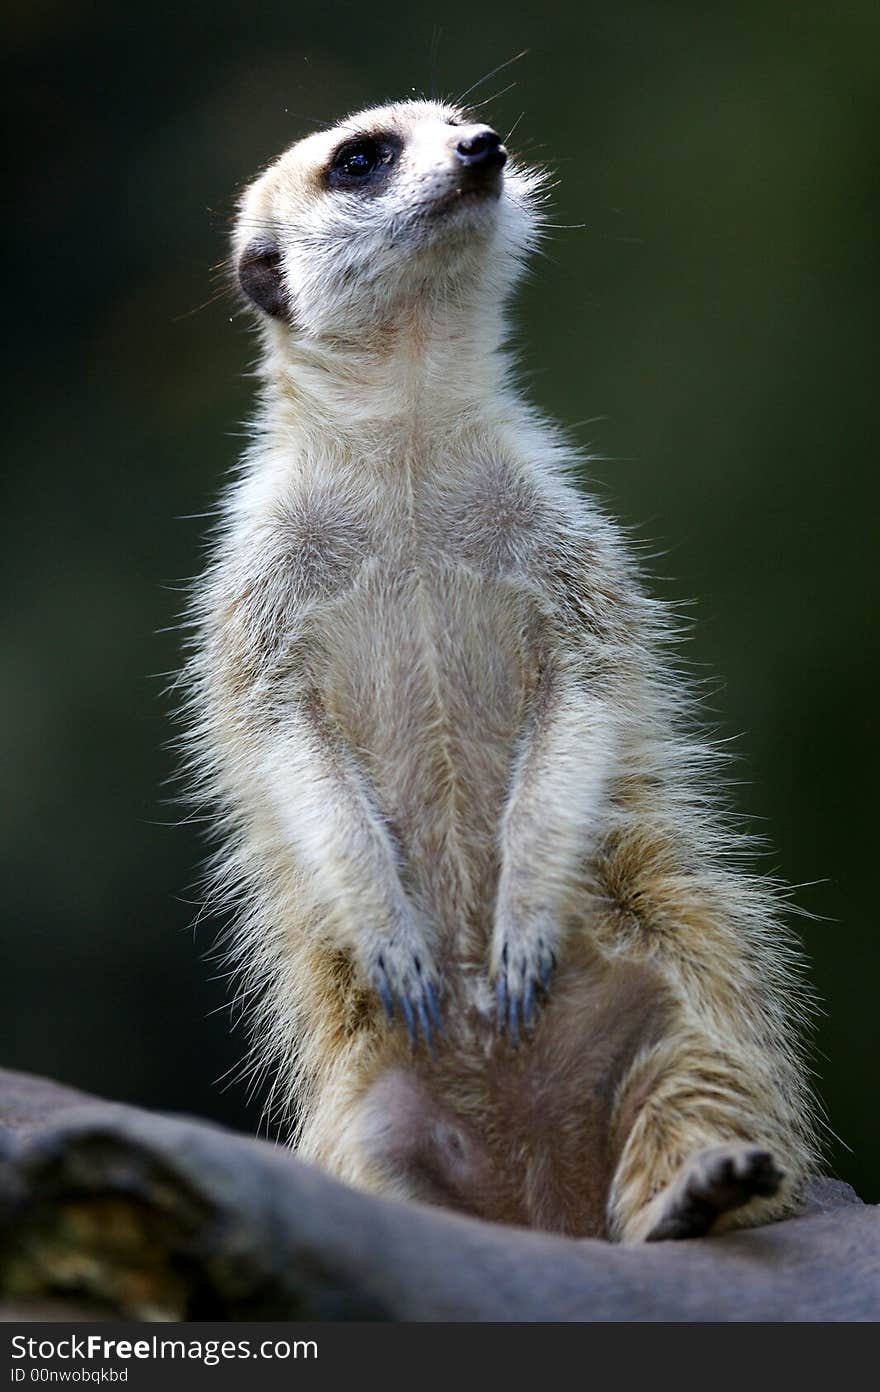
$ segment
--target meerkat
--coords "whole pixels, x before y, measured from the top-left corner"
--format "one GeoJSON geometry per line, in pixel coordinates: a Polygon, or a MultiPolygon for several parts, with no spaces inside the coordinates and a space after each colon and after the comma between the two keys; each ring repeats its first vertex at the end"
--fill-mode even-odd
{"type": "Polygon", "coordinates": [[[572,480],[577,453],[518,393],[506,349],[505,306],[541,231],[545,175],[511,161],[497,133],[454,105],[417,100],[365,111],[295,143],[245,191],[232,237],[234,273],[259,325],[261,400],[250,446],[225,498],[209,564],[195,591],[190,682],[191,768],[223,831],[215,879],[240,907],[232,955],[253,1005],[258,1057],[272,1061],[298,1153],[358,1187],[562,1233],[630,1241],[682,1238],[771,1220],[794,1211],[816,1157],[814,1115],[798,1042],[805,997],[798,952],[780,924],[773,889],[740,868],[740,844],[716,802],[717,767],[693,730],[686,688],[667,658],[670,614],[647,592],[617,528],[572,480]]]}

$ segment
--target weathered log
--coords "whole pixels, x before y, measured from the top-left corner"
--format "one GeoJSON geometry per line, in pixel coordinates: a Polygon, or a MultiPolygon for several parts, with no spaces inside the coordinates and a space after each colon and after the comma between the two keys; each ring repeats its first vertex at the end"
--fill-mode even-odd
{"type": "Polygon", "coordinates": [[[18,1318],[30,1308],[70,1309],[72,1319],[89,1310],[118,1317],[182,1319],[535,1320],[746,1320],[872,1320],[880,1317],[880,1209],[863,1205],[847,1185],[829,1179],[814,1184],[803,1216],[759,1229],[693,1241],[630,1248],[501,1227],[422,1206],[368,1196],[342,1185],[280,1148],[200,1122],[99,1101],[45,1080],[0,1071],[0,1209],[3,1233],[0,1288],[18,1318]]]}

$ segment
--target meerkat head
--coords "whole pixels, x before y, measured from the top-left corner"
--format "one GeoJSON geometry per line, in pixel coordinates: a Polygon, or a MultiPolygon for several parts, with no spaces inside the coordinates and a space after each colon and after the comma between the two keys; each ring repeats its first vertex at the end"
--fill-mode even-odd
{"type": "Polygon", "coordinates": [[[321,131],[298,142],[250,186],[243,197],[233,239],[234,262],[240,288],[259,312],[283,331],[307,337],[350,337],[388,324],[411,309],[444,308],[488,295],[501,302],[515,279],[536,230],[536,194],[542,175],[514,167],[497,132],[453,107],[431,101],[410,101],[362,112],[332,130],[321,131]]]}

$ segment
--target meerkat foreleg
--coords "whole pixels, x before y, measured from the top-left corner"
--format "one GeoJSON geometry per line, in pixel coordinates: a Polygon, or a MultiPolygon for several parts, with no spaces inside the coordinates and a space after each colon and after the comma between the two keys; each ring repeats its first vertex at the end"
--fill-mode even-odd
{"type": "Polygon", "coordinates": [[[414,1043],[420,1029],[430,1047],[440,1017],[440,987],[432,956],[429,926],[409,900],[400,879],[395,842],[371,795],[369,786],[352,755],[315,713],[301,705],[288,710],[264,756],[264,770],[284,837],[309,877],[322,917],[342,950],[351,954],[380,999],[390,1020],[398,1006],[414,1043]]]}
{"type": "Polygon", "coordinates": [[[608,1220],[611,1235],[621,1241],[650,1241],[685,1238],[780,1217],[790,1208],[800,1169],[797,1143],[766,1107],[772,1084],[768,1077],[765,1089],[742,1061],[694,1038],[658,1045],[635,1062],[620,1091],[615,1110],[615,1126],[628,1131],[609,1193],[608,1220]]]}
{"type": "Polygon", "coordinates": [[[521,1023],[527,1031],[533,1023],[539,994],[546,993],[561,945],[563,912],[575,889],[579,872],[600,826],[604,791],[614,755],[615,722],[608,704],[573,680],[559,681],[544,693],[541,705],[524,735],[501,828],[501,862],[492,942],[491,969],[495,984],[498,1027],[516,1041],[521,1023]]]}

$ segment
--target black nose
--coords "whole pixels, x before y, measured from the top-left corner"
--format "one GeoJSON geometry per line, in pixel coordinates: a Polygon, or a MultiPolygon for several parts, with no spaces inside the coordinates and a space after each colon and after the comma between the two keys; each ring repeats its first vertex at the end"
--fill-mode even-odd
{"type": "Polygon", "coordinates": [[[500,168],[506,163],[507,153],[498,134],[490,127],[477,127],[457,142],[456,151],[460,163],[467,168],[474,168],[479,166],[500,168]]]}

